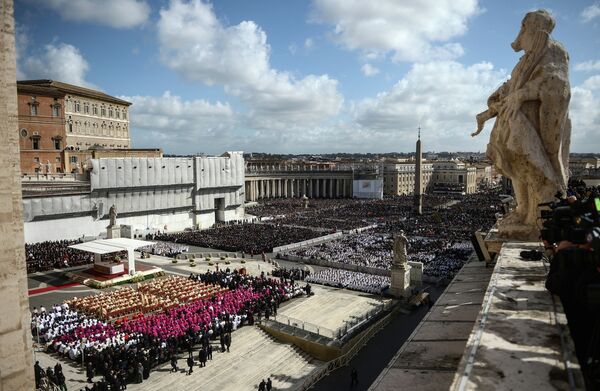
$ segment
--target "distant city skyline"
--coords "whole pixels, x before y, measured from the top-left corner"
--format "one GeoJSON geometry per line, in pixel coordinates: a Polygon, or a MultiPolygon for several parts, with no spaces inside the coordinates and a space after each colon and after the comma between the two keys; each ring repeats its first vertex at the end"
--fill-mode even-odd
{"type": "Polygon", "coordinates": [[[373,1],[347,0],[276,1],[129,0],[23,0],[15,3],[19,79],[47,78],[98,89],[132,102],[130,121],[133,148],[161,147],[168,154],[221,153],[226,150],[293,154],[414,152],[418,125],[422,127],[423,148],[432,151],[485,151],[491,125],[477,138],[469,137],[476,127],[474,115],[485,108],[487,96],[505,80],[521,54],[514,53],[510,47],[526,11],[546,7],[558,21],[553,37],[565,45],[570,54],[572,139],[571,152],[600,152],[600,1],[518,1],[502,2],[469,0],[373,1]]]}

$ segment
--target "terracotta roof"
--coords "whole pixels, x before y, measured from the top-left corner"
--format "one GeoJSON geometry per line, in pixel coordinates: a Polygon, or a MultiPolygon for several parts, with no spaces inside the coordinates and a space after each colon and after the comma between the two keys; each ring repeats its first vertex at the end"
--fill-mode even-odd
{"type": "Polygon", "coordinates": [[[130,106],[131,102],[126,101],[109,95],[99,91],[83,87],[73,85],[53,80],[43,79],[38,80],[27,80],[17,81],[18,87],[24,86],[31,87],[40,87],[53,88],[63,93],[68,94],[80,95],[113,103],[130,106]]]}
{"type": "Polygon", "coordinates": [[[28,85],[18,84],[17,87],[18,93],[24,93],[56,97],[62,97],[66,94],[54,87],[49,87],[34,85],[28,85]]]}

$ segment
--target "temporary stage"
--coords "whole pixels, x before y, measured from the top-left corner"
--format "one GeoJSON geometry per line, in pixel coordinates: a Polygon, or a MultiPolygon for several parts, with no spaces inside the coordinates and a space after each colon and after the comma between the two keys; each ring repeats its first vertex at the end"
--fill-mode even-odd
{"type": "Polygon", "coordinates": [[[130,275],[135,274],[135,260],[134,251],[138,248],[153,245],[153,242],[139,240],[126,238],[115,238],[111,239],[100,239],[68,246],[71,248],[95,254],[94,265],[94,270],[100,273],[111,275],[123,273],[125,268],[123,262],[102,262],[101,257],[102,255],[120,252],[127,251],[128,272],[130,275]]]}

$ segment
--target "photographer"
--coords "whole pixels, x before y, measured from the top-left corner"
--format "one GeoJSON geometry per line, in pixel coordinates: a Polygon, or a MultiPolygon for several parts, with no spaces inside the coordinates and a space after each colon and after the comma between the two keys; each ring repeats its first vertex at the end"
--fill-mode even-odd
{"type": "Polygon", "coordinates": [[[600,383],[596,374],[600,368],[600,345],[598,341],[600,337],[600,221],[598,212],[600,208],[600,198],[593,189],[577,193],[570,191],[568,197],[564,199],[558,194],[559,201],[549,205],[550,210],[542,210],[543,227],[541,234],[546,249],[551,250],[550,267],[545,286],[550,292],[559,296],[563,306],[575,347],[577,356],[585,377],[589,389],[600,389],[600,383]],[[580,200],[575,194],[584,195],[580,200]]]}

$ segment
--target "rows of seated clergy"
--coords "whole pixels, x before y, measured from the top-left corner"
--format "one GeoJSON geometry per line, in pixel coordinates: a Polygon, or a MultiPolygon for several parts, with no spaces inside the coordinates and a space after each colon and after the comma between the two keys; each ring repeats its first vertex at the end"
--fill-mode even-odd
{"type": "Polygon", "coordinates": [[[70,306],[82,312],[94,315],[101,319],[110,319],[122,317],[138,313],[144,313],[154,311],[168,307],[172,307],[174,304],[167,300],[162,300],[159,298],[150,298],[146,297],[140,292],[130,287],[79,298],[75,297],[65,302],[70,306]]]}
{"type": "Polygon", "coordinates": [[[215,285],[206,284],[182,277],[176,276],[169,276],[169,277],[152,281],[139,287],[139,291],[147,295],[152,295],[163,298],[167,298],[178,303],[185,303],[201,299],[205,299],[217,294],[228,290],[229,289],[215,285]]]}

